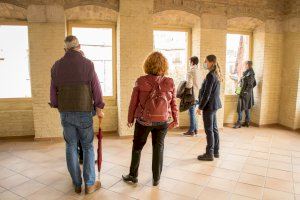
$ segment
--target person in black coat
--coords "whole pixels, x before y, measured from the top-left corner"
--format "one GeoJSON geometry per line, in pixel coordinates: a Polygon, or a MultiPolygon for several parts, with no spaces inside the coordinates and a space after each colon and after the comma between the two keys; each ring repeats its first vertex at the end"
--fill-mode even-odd
{"type": "Polygon", "coordinates": [[[220,97],[220,83],[223,79],[221,73],[220,68],[217,62],[217,59],[215,55],[208,55],[205,60],[203,67],[209,71],[203,83],[199,93],[199,103],[198,114],[203,115],[203,119],[207,142],[206,151],[203,155],[198,155],[198,160],[213,161],[214,157],[219,159],[219,134],[217,124],[217,119],[216,114],[218,109],[222,108],[220,97]]]}
{"type": "Polygon", "coordinates": [[[249,127],[250,121],[250,110],[254,105],[254,100],[253,89],[256,85],[255,75],[254,71],[252,67],[253,64],[252,61],[246,61],[246,70],[243,74],[242,79],[241,77],[240,84],[241,90],[238,99],[237,114],[238,112],[238,119],[236,123],[233,128],[241,128],[241,126],[249,127]],[[245,113],[245,121],[242,125],[243,110],[245,113]]]}

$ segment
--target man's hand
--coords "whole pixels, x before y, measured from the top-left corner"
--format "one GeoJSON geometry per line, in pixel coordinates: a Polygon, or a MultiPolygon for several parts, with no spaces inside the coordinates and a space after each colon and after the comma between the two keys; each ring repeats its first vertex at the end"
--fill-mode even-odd
{"type": "Polygon", "coordinates": [[[133,125],[133,123],[129,123],[128,121],[127,125],[130,129],[133,125]]]}
{"type": "Polygon", "coordinates": [[[104,117],[104,113],[103,113],[102,109],[98,108],[96,108],[96,113],[98,117],[99,118],[103,118],[104,117]]]}
{"type": "Polygon", "coordinates": [[[178,127],[179,125],[180,124],[176,121],[173,121],[173,122],[169,124],[168,129],[172,129],[178,127]]]}
{"type": "Polygon", "coordinates": [[[202,115],[202,110],[199,109],[196,111],[198,115],[202,115]]]}

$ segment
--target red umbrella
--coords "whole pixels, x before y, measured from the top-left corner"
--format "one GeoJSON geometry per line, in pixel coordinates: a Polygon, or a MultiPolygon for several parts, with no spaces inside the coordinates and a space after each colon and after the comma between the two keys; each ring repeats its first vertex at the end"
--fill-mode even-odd
{"type": "Polygon", "coordinates": [[[102,119],[103,118],[99,118],[99,131],[97,135],[98,141],[97,157],[98,174],[98,178],[100,181],[100,172],[102,164],[102,140],[103,136],[101,127],[102,119]]]}

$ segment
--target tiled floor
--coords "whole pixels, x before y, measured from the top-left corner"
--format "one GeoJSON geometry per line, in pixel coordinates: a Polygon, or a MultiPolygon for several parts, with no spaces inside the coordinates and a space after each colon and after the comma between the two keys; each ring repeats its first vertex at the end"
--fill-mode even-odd
{"type": "Polygon", "coordinates": [[[178,132],[170,132],[166,139],[163,173],[159,187],[152,187],[151,159],[152,155],[151,143],[149,139],[143,151],[140,169],[139,183],[135,185],[126,184],[121,179],[121,175],[128,173],[131,153],[131,138],[123,139],[111,136],[104,136],[104,162],[101,176],[102,188],[94,194],[88,195],[78,195],[74,193],[65,162],[65,149],[64,142],[26,141],[0,141],[0,200],[18,199],[41,200],[52,200],[99,199],[103,200],[108,199],[165,199],[170,200],[199,199],[216,200],[220,199],[245,200],[252,199],[281,200],[295,199],[300,200],[300,134],[278,128],[256,128],[252,127],[236,130],[226,127],[221,134],[221,157],[213,162],[201,162],[196,159],[197,155],[203,152],[206,141],[203,133],[198,137],[184,137],[178,132]]]}

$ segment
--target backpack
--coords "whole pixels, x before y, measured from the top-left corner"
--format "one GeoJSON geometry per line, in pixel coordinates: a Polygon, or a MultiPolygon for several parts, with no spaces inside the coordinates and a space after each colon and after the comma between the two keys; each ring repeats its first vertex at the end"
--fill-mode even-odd
{"type": "Polygon", "coordinates": [[[167,92],[161,90],[161,83],[166,79],[162,77],[159,81],[154,84],[152,84],[148,82],[152,87],[152,89],[143,107],[141,104],[142,112],[141,117],[141,121],[142,120],[149,123],[158,122],[163,122],[168,121],[169,113],[168,114],[169,108],[169,103],[167,97],[167,92]]]}

